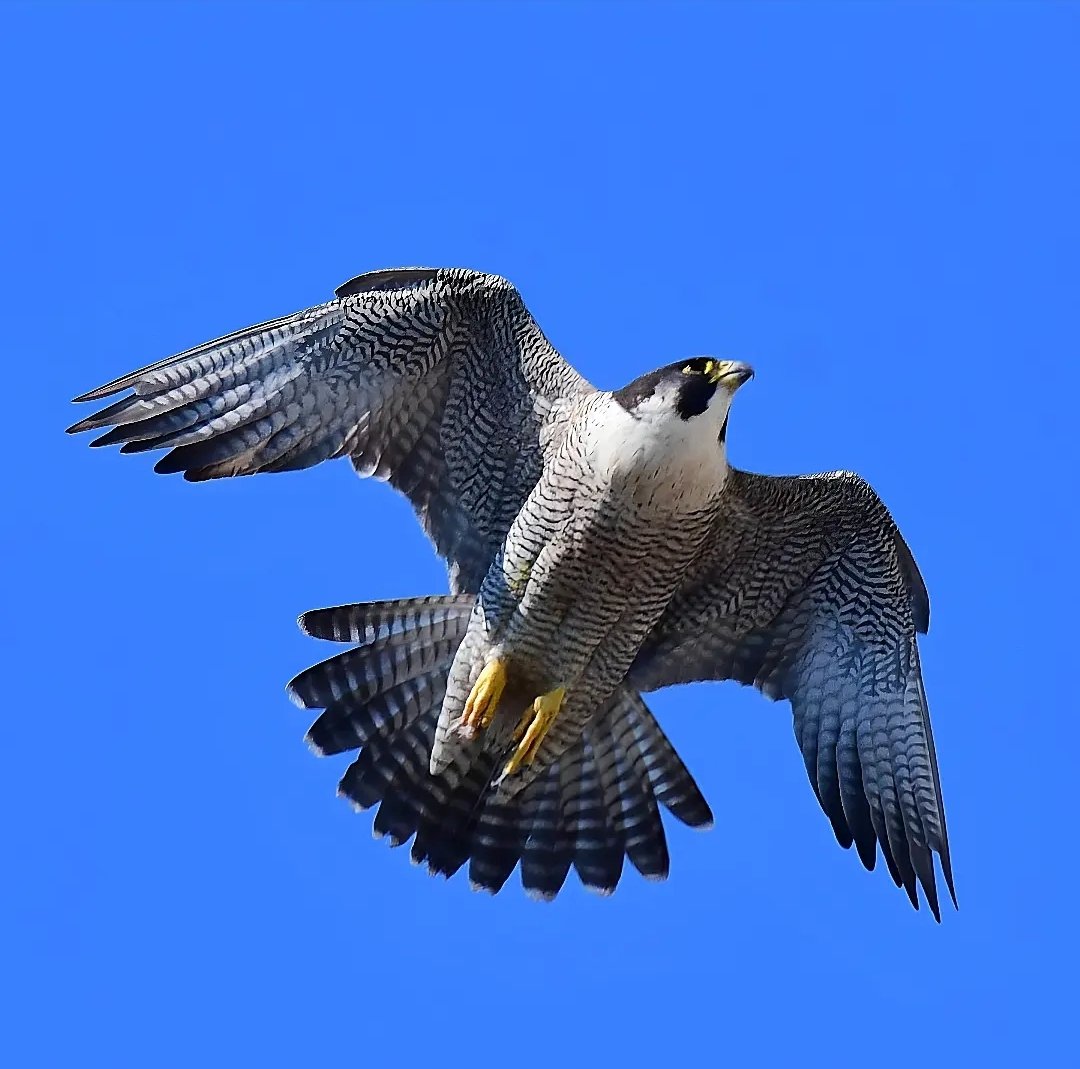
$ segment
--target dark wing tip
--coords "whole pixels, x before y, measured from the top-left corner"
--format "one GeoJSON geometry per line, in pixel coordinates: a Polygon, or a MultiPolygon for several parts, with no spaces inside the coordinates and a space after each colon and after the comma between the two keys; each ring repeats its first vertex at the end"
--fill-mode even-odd
{"type": "Polygon", "coordinates": [[[959,906],[955,889],[950,855],[947,843],[945,843],[939,855],[940,864],[946,884],[954,909],[958,910],[959,906]]]}
{"type": "MultiPolygon", "coordinates": [[[[123,383],[123,379],[118,379],[104,385],[72,398],[72,403],[82,403],[99,400],[117,393],[127,388],[126,383],[123,383]]],[[[125,380],[128,376],[123,377],[125,380]]]]}
{"type": "Polygon", "coordinates": [[[853,840],[861,863],[867,871],[875,871],[877,859],[877,842],[876,837],[872,836],[861,836],[853,840]]]}
{"type": "Polygon", "coordinates": [[[155,463],[154,469],[155,473],[162,474],[173,474],[185,471],[185,467],[182,459],[177,457],[178,450],[172,450],[155,463]]]}

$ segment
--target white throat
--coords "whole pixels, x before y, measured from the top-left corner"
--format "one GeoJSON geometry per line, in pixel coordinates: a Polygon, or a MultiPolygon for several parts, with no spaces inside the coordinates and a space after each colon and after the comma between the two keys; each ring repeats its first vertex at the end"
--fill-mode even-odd
{"type": "Polygon", "coordinates": [[[728,470],[725,445],[719,440],[727,414],[727,398],[720,398],[704,412],[684,421],[662,397],[651,404],[647,401],[630,413],[609,395],[603,395],[592,409],[583,429],[586,454],[591,467],[617,495],[628,494],[635,502],[684,511],[699,508],[722,489],[728,470]]]}

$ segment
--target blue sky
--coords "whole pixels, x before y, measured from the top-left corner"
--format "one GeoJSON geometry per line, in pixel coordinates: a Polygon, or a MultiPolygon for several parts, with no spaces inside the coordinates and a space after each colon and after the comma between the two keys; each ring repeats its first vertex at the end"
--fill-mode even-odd
{"type": "Polygon", "coordinates": [[[690,1063],[801,1064],[1067,1064],[1078,945],[1072,817],[1079,745],[1074,675],[1077,294],[1080,290],[1080,138],[1076,118],[1080,11],[1070,5],[479,5],[8,5],[0,54],[7,164],[3,169],[6,386],[5,661],[8,703],[0,797],[6,815],[0,1058],[8,1065],[215,1066],[690,1063]],[[195,486],[65,437],[70,397],[119,373],[232,329],[315,303],[355,272],[409,263],[470,265],[511,277],[553,341],[594,383],[612,388],[659,364],[704,351],[751,361],[758,376],[737,398],[728,441],[734,463],[765,473],[855,468],[878,488],[911,543],[931,590],[934,622],[922,651],[941,764],[961,908],[938,925],[837,846],[806,782],[786,710],[731,684],[667,691],[653,703],[719,816],[708,834],[671,825],[672,877],[660,886],[628,874],[613,899],[599,900],[572,881],[553,907],[529,903],[512,884],[494,900],[430,878],[387,849],[333,792],[342,762],[311,757],[283,683],[327,651],[295,630],[296,613],[316,605],[444,590],[445,577],[401,499],[336,463],[309,472],[195,486]]]}

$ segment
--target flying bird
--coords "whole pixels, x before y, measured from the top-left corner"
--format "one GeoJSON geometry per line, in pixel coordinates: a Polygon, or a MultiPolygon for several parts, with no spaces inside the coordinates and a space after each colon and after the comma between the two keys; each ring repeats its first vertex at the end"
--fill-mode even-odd
{"type": "Polygon", "coordinates": [[[106,431],[93,445],[120,445],[123,453],[168,449],[154,470],[195,481],[298,469],[346,456],[360,475],[387,480],[407,497],[449,571],[450,594],[318,609],[299,617],[304,633],[352,647],[297,675],[288,692],[304,709],[321,710],[307,737],[320,755],[360,750],[340,782],[340,792],[362,810],[378,805],[373,831],[447,877],[467,864],[472,884],[495,893],[518,867],[526,891],[550,899],[574,867],[585,886],[610,893],[621,878],[625,857],[646,877],[663,879],[670,865],[660,806],[693,827],[711,824],[711,809],[641,695],[690,680],[736,680],[791,704],[795,733],[814,792],[839,842],[873,870],[879,848],[892,877],[918,909],[918,885],[939,920],[934,854],[955,903],[943,804],[916,637],[929,627],[929,597],[912,555],[884,505],[866,482],[850,472],[782,477],[746,473],[727,464],[726,445],[731,400],[753,371],[738,361],[695,356],[648,372],[617,391],[597,391],[554,350],[509,281],[473,270],[408,268],[362,274],[339,288],[330,302],[231,334],[128,374],[75,399],[88,402],[131,391],[69,429],[106,431]]]}

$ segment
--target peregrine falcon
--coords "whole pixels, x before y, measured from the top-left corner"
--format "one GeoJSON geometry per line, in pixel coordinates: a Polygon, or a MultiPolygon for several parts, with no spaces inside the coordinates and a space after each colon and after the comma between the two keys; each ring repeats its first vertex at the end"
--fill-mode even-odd
{"type": "Polygon", "coordinates": [[[496,893],[518,866],[527,892],[553,898],[574,866],[584,885],[607,894],[617,886],[626,857],[645,877],[664,879],[670,863],[659,806],[693,827],[711,824],[710,807],[640,695],[694,680],[736,680],[791,704],[795,733],[815,793],[838,840],[872,870],[879,847],[894,882],[919,906],[918,885],[939,920],[934,853],[955,903],[942,797],[916,638],[929,627],[929,599],[914,558],[881,500],[863,480],[847,472],[785,477],[751,474],[728,466],[725,450],[732,397],[753,371],[738,361],[697,357],[663,366],[614,391],[595,390],[551,346],[510,282],[472,270],[409,268],[366,273],[344,284],[328,303],[230,334],[116,379],[76,399],[84,402],[132,391],[69,429],[107,429],[93,445],[120,445],[123,453],[168,449],[154,469],[193,481],[299,469],[347,456],[359,474],[387,480],[407,497],[449,571],[450,594],[312,610],[298,621],[306,634],[352,647],[294,677],[288,693],[304,709],[321,710],[307,737],[319,755],[360,750],[340,782],[340,792],[362,810],[378,804],[373,831],[396,845],[412,840],[411,857],[447,877],[467,864],[473,885],[496,893]]]}

